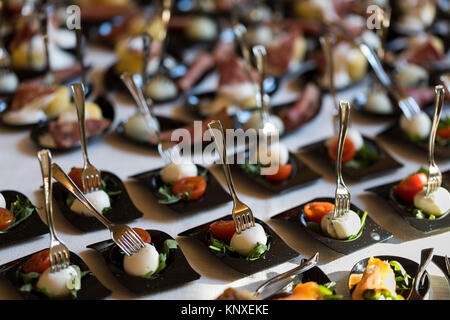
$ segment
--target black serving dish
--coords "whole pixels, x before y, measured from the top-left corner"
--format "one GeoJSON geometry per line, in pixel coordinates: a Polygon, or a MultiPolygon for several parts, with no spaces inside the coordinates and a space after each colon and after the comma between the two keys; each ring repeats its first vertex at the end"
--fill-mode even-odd
{"type": "MultiPolygon", "coordinates": [[[[418,219],[409,212],[407,211],[414,208],[414,205],[406,202],[396,197],[393,190],[396,185],[402,181],[397,181],[392,183],[366,189],[368,191],[374,193],[382,198],[390,204],[395,210],[398,213],[406,220],[406,222],[416,229],[425,233],[426,233],[442,229],[450,228],[450,213],[448,213],[444,216],[438,217],[434,220],[424,219],[418,219]]],[[[442,186],[448,189],[450,188],[450,171],[442,172],[442,186]]]]}
{"type": "MultiPolygon", "coordinates": [[[[380,259],[384,261],[391,261],[393,260],[399,262],[405,270],[407,274],[414,278],[418,270],[419,264],[414,261],[402,257],[386,255],[373,257],[380,259]]],[[[430,286],[430,280],[426,270],[419,285],[419,294],[423,297],[427,298],[429,292],[430,286]]],[[[365,258],[356,263],[351,270],[348,279],[354,275],[363,273],[367,266],[368,262],[370,258],[365,258]]],[[[402,296],[406,299],[408,296],[402,296]]]]}
{"type": "MultiPolygon", "coordinates": [[[[349,178],[351,180],[357,181],[365,179],[396,169],[401,168],[403,165],[397,161],[389,154],[375,141],[367,137],[363,136],[364,144],[372,151],[380,155],[380,158],[367,167],[361,168],[355,168],[349,167],[343,164],[342,171],[345,178],[349,178]]],[[[333,169],[335,168],[335,162],[330,159],[325,144],[325,139],[299,149],[300,154],[310,157],[323,165],[333,169]]]]}
{"type": "MultiPolygon", "coordinates": [[[[12,102],[13,97],[14,95],[5,95],[0,97],[0,124],[1,126],[6,128],[11,129],[23,130],[32,128],[37,125],[37,123],[27,124],[13,124],[3,121],[3,117],[8,110],[9,107],[12,102]]],[[[39,124],[43,122],[38,123],[39,124]]]]}
{"type": "MultiPolygon", "coordinates": [[[[160,131],[163,132],[169,130],[173,130],[189,125],[186,122],[163,116],[156,116],[160,126],[160,131]]],[[[134,139],[126,134],[124,126],[125,122],[120,122],[116,128],[116,132],[126,141],[140,146],[154,149],[157,148],[157,145],[152,143],[149,141],[145,142],[134,139]]]]}
{"type": "MultiPolygon", "coordinates": [[[[0,267],[0,276],[9,281],[17,290],[24,300],[50,300],[46,296],[35,291],[25,292],[20,291],[20,288],[23,284],[20,278],[19,280],[16,275],[21,269],[23,265],[33,254],[29,255],[8,263],[0,267]]],[[[102,284],[91,272],[83,277],[81,280],[81,288],[77,293],[77,300],[99,300],[108,297],[111,293],[111,291],[102,285],[102,284]]],[[[74,253],[70,251],[70,258],[71,264],[79,265],[81,272],[89,271],[88,267],[80,257],[74,253]]],[[[54,300],[74,300],[71,296],[66,297],[54,300]]],[[[35,252],[36,253],[42,250],[35,252]]]]}
{"type": "MultiPolygon", "coordinates": [[[[281,194],[289,192],[308,185],[318,180],[322,177],[311,169],[299,159],[297,155],[289,152],[289,159],[288,164],[292,164],[292,172],[287,180],[280,182],[269,182],[264,176],[250,173],[243,169],[242,166],[235,161],[232,166],[238,170],[252,182],[269,191],[277,194],[281,194]]],[[[245,157],[248,158],[248,151],[245,152],[245,157]]]]}
{"type": "MultiPolygon", "coordinates": [[[[105,87],[109,90],[113,90],[127,94],[131,97],[130,93],[118,74],[116,73],[115,68],[115,63],[105,71],[103,79],[103,83],[105,87]]],[[[171,64],[176,63],[169,71],[166,67],[163,67],[165,75],[173,81],[175,82],[185,74],[188,68],[183,63],[177,62],[175,58],[171,57],[165,57],[165,60],[172,60],[171,64]]],[[[179,92],[175,97],[168,99],[162,100],[152,99],[155,104],[161,104],[170,102],[174,101],[179,98],[180,94],[179,92]]],[[[154,75],[150,75],[149,78],[150,78],[154,75]]]]}
{"type": "MultiPolygon", "coordinates": [[[[180,248],[171,249],[167,261],[167,267],[159,273],[157,278],[147,279],[130,275],[124,271],[123,262],[124,255],[120,253],[120,251],[116,244],[111,240],[107,240],[86,246],[97,251],[103,256],[108,268],[117,280],[125,287],[136,294],[146,294],[158,292],[184,284],[199,279],[200,275],[192,269],[180,248]]],[[[173,239],[171,236],[164,232],[157,230],[145,230],[151,234],[151,241],[159,253],[164,252],[164,241],[168,239],[173,239]]]]}
{"type": "MultiPolygon", "coordinates": [[[[417,151],[421,151],[425,154],[428,154],[428,142],[418,142],[412,141],[409,137],[400,127],[399,122],[389,127],[385,130],[378,134],[377,136],[388,141],[395,141],[407,148],[408,147],[413,147],[417,151]]],[[[434,155],[438,157],[445,159],[450,159],[450,147],[446,147],[435,145],[434,155]]]]}
{"type": "MultiPolygon", "coordinates": [[[[344,254],[349,254],[379,242],[383,242],[391,238],[393,235],[375,223],[375,221],[371,219],[370,215],[366,215],[365,225],[364,229],[360,236],[352,240],[340,240],[329,237],[314,231],[307,227],[307,219],[303,212],[303,207],[307,204],[313,202],[329,202],[334,203],[334,198],[327,198],[317,198],[285,211],[272,217],[274,219],[287,221],[297,226],[313,238],[322,243],[331,249],[344,254]]],[[[358,213],[359,212],[363,213],[365,211],[352,204],[351,203],[350,209],[358,213]]]]}
{"type": "Polygon", "coordinates": [[[446,257],[437,255],[434,255],[432,259],[432,260],[436,265],[444,274],[450,286],[450,274],[448,270],[447,271],[446,261],[446,257]]]}
{"type": "MultiPolygon", "coordinates": [[[[219,205],[224,204],[232,200],[231,196],[223,189],[212,173],[208,170],[206,175],[207,187],[205,192],[201,198],[192,201],[182,200],[176,203],[167,205],[161,204],[161,205],[166,206],[177,213],[187,215],[210,209],[219,205]]],[[[153,196],[158,200],[165,199],[158,191],[159,188],[164,185],[160,175],[161,168],[158,168],[131,176],[132,179],[136,179],[147,188],[149,188],[153,196]]],[[[206,170],[203,166],[197,165],[198,171],[199,174],[206,170]]]]}
{"type": "MultiPolygon", "coordinates": [[[[53,153],[60,153],[72,151],[77,150],[81,147],[80,142],[74,145],[69,147],[53,146],[49,146],[41,144],[40,137],[44,135],[49,133],[48,128],[48,122],[42,122],[37,125],[33,127],[30,133],[30,138],[33,143],[40,149],[44,148],[49,150],[53,153]]],[[[93,143],[100,140],[108,133],[111,128],[114,121],[115,115],[114,107],[110,101],[106,96],[98,96],[94,102],[98,104],[102,111],[103,118],[111,120],[110,126],[98,134],[87,139],[87,143],[93,143]]]]}
{"type": "MultiPolygon", "coordinates": [[[[29,240],[38,236],[43,235],[49,232],[47,225],[42,221],[39,215],[35,209],[32,214],[28,218],[9,230],[4,233],[0,233],[0,247],[4,247],[19,242],[29,240]]],[[[29,199],[24,195],[16,191],[6,190],[8,191],[1,191],[0,193],[4,196],[6,203],[6,208],[9,210],[11,206],[17,199],[17,197],[23,201],[29,199]]]]}
{"type": "Polygon", "coordinates": [[[256,260],[248,261],[241,257],[229,255],[209,249],[210,242],[209,237],[209,227],[213,222],[221,220],[232,220],[231,214],[220,218],[209,222],[199,226],[180,233],[179,236],[184,236],[192,238],[202,243],[210,254],[221,260],[224,264],[241,273],[246,275],[250,275],[283,263],[292,259],[299,255],[297,252],[292,249],[265,223],[255,217],[255,222],[261,225],[269,237],[268,241],[269,249],[265,254],[265,258],[262,257],[256,260]]]}
{"type": "MultiPolygon", "coordinates": [[[[114,223],[124,223],[142,217],[143,215],[136,207],[132,201],[123,182],[118,177],[112,173],[107,171],[101,171],[102,180],[106,183],[108,190],[117,191],[121,190],[120,194],[112,198],[110,196],[112,209],[103,215],[114,223]]],[[[59,183],[54,183],[53,191],[54,198],[64,217],[75,227],[81,231],[86,232],[94,231],[106,228],[98,219],[93,216],[85,216],[72,211],[67,204],[67,197],[70,193],[59,183]]]]}

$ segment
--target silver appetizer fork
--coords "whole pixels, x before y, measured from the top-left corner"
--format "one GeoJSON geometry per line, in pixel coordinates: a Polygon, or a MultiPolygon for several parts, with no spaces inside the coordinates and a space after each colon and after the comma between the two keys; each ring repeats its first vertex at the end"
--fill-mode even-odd
{"type": "Polygon", "coordinates": [[[154,134],[151,134],[149,138],[150,142],[157,145],[158,151],[163,160],[167,163],[175,162],[176,160],[180,158],[180,148],[177,142],[170,141],[166,141],[161,138],[159,124],[150,107],[148,106],[147,101],[144,97],[142,90],[137,86],[132,74],[127,72],[121,75],[121,78],[131,94],[135,102],[138,107],[141,114],[145,117],[147,124],[151,130],[154,134]]]}
{"type": "Polygon", "coordinates": [[[350,104],[346,101],[341,101],[339,110],[340,122],[340,126],[339,131],[337,152],[336,163],[337,187],[335,193],[335,202],[334,217],[340,216],[344,214],[349,211],[350,207],[350,193],[344,182],[342,175],[342,157],[344,145],[348,127],[349,118],[350,110],[350,104]]]}
{"type": "Polygon", "coordinates": [[[445,90],[442,85],[438,85],[435,87],[436,97],[436,102],[433,120],[432,126],[429,139],[429,172],[428,177],[426,197],[428,197],[440,187],[442,183],[442,176],[441,172],[435,162],[434,156],[435,142],[436,135],[443,107],[445,90]]]}
{"type": "Polygon", "coordinates": [[[52,202],[51,195],[52,197],[52,166],[51,164],[52,160],[50,150],[42,150],[37,153],[40,164],[43,180],[45,210],[50,234],[50,243],[49,252],[51,267],[51,272],[59,271],[69,266],[70,264],[70,253],[66,245],[62,241],[58,239],[55,229],[54,224],[52,202]]]}
{"type": "Polygon", "coordinates": [[[421,111],[420,107],[417,102],[413,97],[409,96],[406,97],[398,93],[398,88],[395,87],[393,82],[388,74],[387,74],[374,50],[364,43],[359,38],[356,42],[360,49],[368,61],[375,73],[378,79],[382,85],[387,91],[394,99],[397,103],[400,109],[407,119],[411,119],[421,111]]]}
{"type": "Polygon", "coordinates": [[[232,215],[236,230],[239,235],[243,231],[255,226],[255,221],[251,209],[238,198],[233,181],[230,168],[227,162],[227,156],[225,139],[221,122],[217,120],[214,120],[210,122],[209,121],[208,126],[212,134],[220,156],[222,161],[222,165],[228,188],[233,199],[233,206],[232,215]]]}
{"type": "Polygon", "coordinates": [[[102,188],[101,179],[101,175],[99,171],[96,167],[92,165],[88,157],[86,141],[85,122],[85,91],[83,83],[77,83],[70,86],[73,92],[75,105],[77,113],[80,139],[81,147],[84,159],[84,167],[81,176],[83,191],[85,193],[93,192],[102,188]]]}
{"type": "Polygon", "coordinates": [[[108,228],[111,233],[111,238],[119,247],[126,254],[130,256],[138,251],[145,246],[145,244],[133,229],[126,225],[113,223],[98,211],[64,172],[56,163],[52,164],[53,176],[63,186],[76,198],[88,209],[92,212],[94,216],[108,228]]]}
{"type": "Polygon", "coordinates": [[[412,287],[410,292],[406,300],[423,300],[424,298],[419,292],[419,287],[426,269],[432,258],[434,249],[432,248],[426,248],[428,249],[423,249],[421,252],[421,260],[416,274],[412,282],[412,287]]]}
{"type": "Polygon", "coordinates": [[[48,31],[49,17],[52,12],[53,8],[51,4],[45,4],[43,7],[43,11],[41,14],[41,24],[43,36],[44,44],[44,50],[46,61],[45,69],[45,74],[43,80],[44,85],[48,87],[52,87],[56,84],[56,80],[51,70],[51,63],[49,47],[49,38],[48,31]]]}

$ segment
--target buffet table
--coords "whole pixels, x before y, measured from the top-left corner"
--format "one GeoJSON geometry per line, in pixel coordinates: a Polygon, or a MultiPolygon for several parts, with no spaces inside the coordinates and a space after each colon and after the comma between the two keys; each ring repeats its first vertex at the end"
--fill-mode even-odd
{"type": "MultiPolygon", "coordinates": [[[[246,278],[215,259],[195,241],[177,236],[180,232],[231,213],[232,206],[231,202],[211,210],[188,216],[179,215],[160,205],[149,195],[149,191],[127,177],[134,174],[160,167],[163,163],[156,151],[134,146],[124,141],[113,131],[102,140],[89,146],[89,153],[94,166],[115,173],[123,180],[134,203],[145,214],[142,218],[132,222],[128,225],[149,229],[162,230],[176,239],[191,266],[201,275],[200,279],[177,288],[143,296],[136,296],[122,287],[109,271],[100,255],[85,246],[109,238],[109,231],[103,230],[84,234],[75,229],[59,212],[58,207],[54,206],[57,231],[70,250],[81,256],[95,275],[113,294],[107,299],[214,299],[228,287],[253,290],[265,279],[293,267],[299,263],[299,258],[246,278]]],[[[244,180],[242,176],[235,176],[234,180],[241,200],[250,206],[255,216],[269,224],[287,244],[300,253],[301,258],[312,256],[316,252],[320,253],[319,266],[337,285],[336,291],[348,299],[347,281],[350,270],[356,262],[372,255],[395,255],[419,261],[421,249],[432,247],[438,255],[449,255],[450,234],[448,229],[430,234],[423,234],[410,226],[385,202],[373,194],[365,192],[367,188],[398,180],[427,164],[426,154],[409,150],[393,141],[380,141],[395,159],[404,164],[402,168],[360,183],[348,183],[353,203],[366,210],[376,222],[395,236],[389,240],[347,255],[337,253],[311,238],[305,233],[281,221],[269,219],[274,215],[317,197],[332,197],[335,190],[335,178],[332,171],[327,171],[304,158],[310,167],[323,174],[323,179],[309,186],[281,195],[272,195],[244,180]]],[[[1,162],[0,168],[1,190],[17,190],[28,196],[37,207],[43,207],[43,197],[40,188],[42,181],[39,163],[36,156],[37,149],[30,139],[28,131],[17,131],[0,128],[1,162]]],[[[326,138],[332,134],[331,118],[334,112],[331,97],[326,95],[319,115],[297,132],[283,139],[292,152],[307,144],[326,138]]],[[[48,234],[35,239],[0,249],[0,265],[47,247],[49,243],[48,234]]],[[[92,71],[97,90],[109,90],[102,85],[102,74],[114,60],[114,53],[93,46],[86,55],[87,63],[95,66],[92,71]]],[[[449,286],[444,274],[431,262],[427,270],[431,277],[430,299],[450,299],[449,286]]],[[[374,137],[387,126],[389,122],[371,121],[352,112],[351,124],[369,137],[374,137]]],[[[126,96],[110,94],[115,106],[116,115],[114,127],[121,121],[125,120],[136,111],[134,104],[126,96]]],[[[53,160],[68,172],[72,166],[83,166],[81,150],[54,156],[53,160]]],[[[156,107],[155,113],[162,115],[172,115],[176,118],[190,120],[189,116],[181,105],[181,100],[171,104],[156,107]]],[[[19,295],[8,282],[0,280],[0,299],[19,299],[19,295]]],[[[274,97],[274,101],[290,100],[296,93],[290,91],[288,81],[274,97]]],[[[338,94],[338,98],[351,100],[355,93],[366,88],[363,84],[338,94]]],[[[227,191],[221,165],[214,165],[209,168],[227,191]]],[[[450,161],[439,161],[442,172],[450,169],[450,161]]],[[[207,85],[217,80],[213,75],[204,81],[207,85]]],[[[39,213],[45,222],[45,213],[40,208],[39,213]]]]}

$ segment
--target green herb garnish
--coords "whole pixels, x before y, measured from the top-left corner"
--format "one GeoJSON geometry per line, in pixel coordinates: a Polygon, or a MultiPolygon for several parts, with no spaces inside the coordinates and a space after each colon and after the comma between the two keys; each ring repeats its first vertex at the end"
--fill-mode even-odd
{"type": "Polygon", "coordinates": [[[175,195],[173,194],[170,186],[166,185],[159,187],[158,192],[165,198],[159,200],[158,203],[163,204],[172,204],[176,203],[180,201],[182,197],[181,194],[177,195],[175,195]]]}
{"type": "Polygon", "coordinates": [[[15,202],[11,205],[10,211],[14,216],[14,220],[12,224],[6,228],[2,230],[0,230],[0,234],[6,233],[9,230],[13,228],[32,215],[32,214],[36,208],[28,199],[23,200],[22,202],[18,195],[15,202]]]}
{"type": "Polygon", "coordinates": [[[373,151],[365,145],[363,145],[356,153],[353,159],[345,163],[346,167],[358,169],[367,167],[379,160],[380,156],[379,154],[373,151]]]}
{"type": "Polygon", "coordinates": [[[147,279],[154,279],[158,277],[160,272],[165,269],[167,265],[166,261],[169,255],[171,249],[175,249],[178,247],[178,243],[174,240],[172,239],[168,239],[164,241],[164,252],[159,254],[159,263],[158,267],[155,271],[151,271],[146,274],[142,276],[142,278],[147,279]]]}

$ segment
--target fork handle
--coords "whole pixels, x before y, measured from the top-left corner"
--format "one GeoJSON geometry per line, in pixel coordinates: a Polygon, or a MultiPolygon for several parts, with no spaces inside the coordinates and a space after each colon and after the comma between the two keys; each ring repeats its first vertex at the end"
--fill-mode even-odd
{"type": "Polygon", "coordinates": [[[84,41],[81,28],[76,28],[75,32],[76,36],[76,48],[77,58],[79,63],[81,67],[81,80],[84,86],[86,83],[86,73],[84,65],[84,58],[83,54],[85,45],[84,46],[84,41]]]}
{"type": "Polygon", "coordinates": [[[146,85],[147,81],[147,67],[149,59],[152,38],[150,34],[146,32],[145,31],[142,35],[143,46],[142,57],[142,68],[141,73],[142,81],[142,85],[143,89],[146,85]]]}
{"type": "Polygon", "coordinates": [[[52,193],[52,163],[51,165],[52,159],[51,154],[49,150],[45,149],[38,152],[38,158],[40,162],[41,171],[42,173],[43,181],[45,212],[49,229],[51,240],[52,241],[57,238],[54,226],[53,210],[51,197],[52,193]]]}
{"type": "Polygon", "coordinates": [[[435,88],[436,98],[434,114],[432,126],[429,139],[429,162],[430,166],[434,165],[435,161],[434,158],[435,140],[438,127],[443,107],[445,90],[443,86],[438,84],[435,88]]]}
{"type": "Polygon", "coordinates": [[[225,138],[222,126],[220,120],[214,120],[210,122],[209,121],[208,126],[211,132],[214,137],[215,143],[222,161],[222,165],[227,184],[235,206],[240,201],[238,198],[233,181],[230,168],[227,162],[227,156],[225,138]]]}
{"type": "MultiPolygon", "coordinates": [[[[345,186],[342,175],[342,160],[343,150],[345,143],[345,139],[347,134],[349,118],[350,110],[350,104],[346,101],[341,101],[339,110],[340,124],[338,139],[337,152],[336,163],[337,189],[338,191],[339,186],[343,185],[345,186]]],[[[335,201],[335,207],[338,208],[338,198],[336,194],[335,201]]]]}
{"type": "Polygon", "coordinates": [[[172,0],[163,0],[163,8],[161,17],[163,23],[163,27],[160,32],[161,47],[160,50],[160,69],[163,64],[167,40],[168,25],[171,17],[172,0]]]}
{"type": "Polygon", "coordinates": [[[85,169],[90,163],[88,156],[86,143],[85,120],[85,92],[84,85],[81,83],[71,84],[71,87],[73,92],[76,111],[77,111],[78,121],[80,140],[82,150],[85,163],[85,169]]]}
{"type": "Polygon", "coordinates": [[[259,97],[260,101],[259,102],[262,114],[263,125],[271,121],[268,108],[270,104],[270,98],[265,93],[264,87],[265,71],[265,58],[267,54],[265,47],[261,45],[257,45],[252,48],[252,51],[256,61],[256,66],[258,71],[259,83],[259,97]]]}
{"type": "Polygon", "coordinates": [[[244,60],[244,69],[249,80],[254,86],[255,88],[255,93],[258,93],[259,89],[252,76],[250,52],[246,44],[245,39],[244,37],[247,31],[246,27],[242,24],[238,23],[233,27],[233,31],[238,41],[244,60]]]}
{"type": "Polygon", "coordinates": [[[101,222],[109,229],[114,226],[111,221],[110,221],[100,213],[97,210],[73,182],[56,163],[51,165],[53,172],[53,177],[59,182],[74,196],[85,206],[94,214],[97,219],[101,222]]]}
{"type": "Polygon", "coordinates": [[[421,252],[421,259],[420,264],[415,277],[414,280],[414,286],[413,290],[418,290],[420,283],[422,277],[425,271],[433,256],[434,249],[432,248],[426,248],[428,249],[423,249],[421,252]]]}

